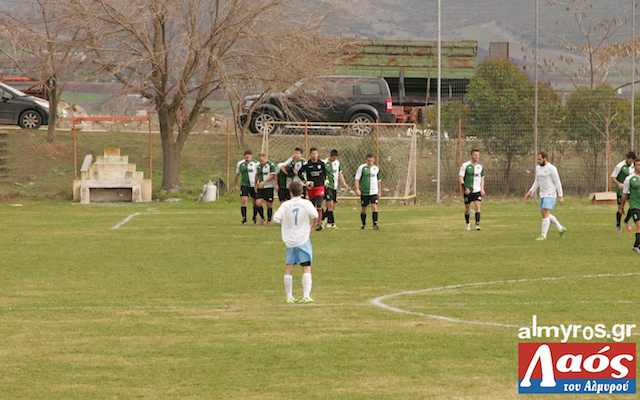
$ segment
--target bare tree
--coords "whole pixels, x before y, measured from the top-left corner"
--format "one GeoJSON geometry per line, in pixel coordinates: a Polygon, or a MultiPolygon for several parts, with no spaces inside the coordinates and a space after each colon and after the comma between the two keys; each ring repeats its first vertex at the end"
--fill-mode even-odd
{"type": "Polygon", "coordinates": [[[65,19],[63,9],[57,0],[22,0],[9,3],[0,13],[0,38],[4,44],[0,48],[0,53],[6,58],[24,75],[38,81],[49,94],[50,112],[48,130],[48,141],[53,142],[55,137],[57,118],[57,106],[66,86],[77,70],[83,64],[85,57],[81,50],[84,40],[80,29],[69,25],[65,19]]]}
{"type": "MultiPolygon", "coordinates": [[[[180,162],[182,149],[206,99],[215,91],[234,88],[237,83],[260,79],[262,69],[277,71],[273,76],[292,76],[300,73],[313,61],[295,56],[297,49],[295,43],[309,43],[329,33],[336,10],[325,2],[309,0],[59,0],[71,9],[66,14],[75,26],[82,27],[88,38],[85,45],[95,64],[112,74],[131,92],[138,93],[152,101],[158,114],[163,154],[163,189],[174,190],[180,187],[180,162]]],[[[317,63],[332,63],[332,59],[320,59],[317,63]]]]}
{"type": "Polygon", "coordinates": [[[548,4],[552,7],[557,7],[571,14],[570,21],[556,22],[557,26],[565,27],[566,35],[557,37],[559,46],[564,52],[553,58],[543,58],[540,67],[545,70],[560,73],[570,79],[573,85],[577,88],[580,82],[588,82],[591,89],[605,82],[611,73],[624,61],[629,58],[623,52],[615,52],[617,45],[615,39],[617,33],[630,19],[628,10],[617,10],[619,16],[608,15],[600,18],[594,0],[549,0],[548,4]]]}

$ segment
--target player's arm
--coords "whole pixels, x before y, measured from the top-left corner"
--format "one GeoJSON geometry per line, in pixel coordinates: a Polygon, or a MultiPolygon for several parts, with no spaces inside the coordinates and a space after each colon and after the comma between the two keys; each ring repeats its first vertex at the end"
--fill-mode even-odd
{"type": "Polygon", "coordinates": [[[260,174],[256,173],[254,179],[254,191],[257,192],[259,188],[260,183],[259,178],[260,174]]]}
{"type": "Polygon", "coordinates": [[[485,194],[485,180],[484,175],[481,179],[481,195],[484,196],[485,194]]]}
{"type": "Polygon", "coordinates": [[[361,196],[360,184],[360,180],[362,175],[363,165],[361,165],[357,170],[354,178],[355,180],[356,195],[359,196],[361,196]]]}
{"type": "Polygon", "coordinates": [[[344,175],[342,172],[339,172],[339,182],[342,183],[342,184],[346,191],[347,189],[348,191],[349,187],[345,180],[344,175]]]}
{"type": "Polygon", "coordinates": [[[623,189],[623,183],[618,181],[617,178],[617,177],[620,173],[622,168],[621,167],[619,163],[614,169],[612,173],[610,178],[611,182],[615,185],[620,189],[623,189]]]}
{"type": "Polygon", "coordinates": [[[235,177],[234,186],[234,191],[238,192],[238,182],[240,174],[238,172],[235,177]]]}
{"type": "Polygon", "coordinates": [[[558,200],[559,204],[563,204],[564,201],[562,184],[558,174],[557,169],[555,169],[553,175],[554,181],[556,185],[556,189],[558,196],[558,200]]]}
{"type": "Polygon", "coordinates": [[[524,197],[527,201],[531,196],[531,195],[535,194],[539,187],[537,176],[534,178],[534,182],[528,192],[527,192],[524,197]]]}

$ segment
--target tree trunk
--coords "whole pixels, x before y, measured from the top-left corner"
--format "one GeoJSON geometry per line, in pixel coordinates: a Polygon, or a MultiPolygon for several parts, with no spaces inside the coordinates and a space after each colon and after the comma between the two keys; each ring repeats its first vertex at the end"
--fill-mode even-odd
{"type": "Polygon", "coordinates": [[[163,159],[163,169],[162,190],[175,191],[181,189],[180,174],[180,168],[181,152],[182,146],[179,146],[174,137],[173,131],[174,125],[171,121],[168,110],[158,110],[163,159]]]}
{"type": "Polygon", "coordinates": [[[163,169],[162,190],[175,191],[181,189],[180,174],[180,169],[181,153],[172,138],[166,141],[164,135],[162,135],[163,161],[163,169]]]}

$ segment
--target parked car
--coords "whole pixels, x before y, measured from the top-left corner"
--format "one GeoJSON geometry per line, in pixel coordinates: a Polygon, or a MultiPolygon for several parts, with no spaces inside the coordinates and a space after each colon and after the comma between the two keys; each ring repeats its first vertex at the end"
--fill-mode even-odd
{"type": "MultiPolygon", "coordinates": [[[[254,133],[262,133],[267,127],[267,122],[280,121],[294,121],[301,122],[306,120],[315,124],[324,122],[372,124],[378,121],[382,123],[395,123],[396,117],[392,110],[392,103],[390,90],[388,84],[384,79],[375,77],[341,76],[328,76],[299,81],[283,93],[271,94],[266,96],[252,95],[244,98],[242,112],[240,116],[240,122],[245,125],[251,111],[249,130],[254,133]],[[256,106],[255,101],[261,102],[256,106]]],[[[373,129],[371,125],[357,125],[351,127],[353,134],[364,135],[370,133],[373,129]]],[[[268,127],[269,133],[273,133],[279,127],[271,123],[268,127]]]]}
{"type": "Polygon", "coordinates": [[[48,125],[49,119],[49,102],[45,100],[36,97],[30,96],[10,86],[0,82],[0,124],[5,125],[18,125],[24,129],[37,129],[42,125],[48,125]]]}

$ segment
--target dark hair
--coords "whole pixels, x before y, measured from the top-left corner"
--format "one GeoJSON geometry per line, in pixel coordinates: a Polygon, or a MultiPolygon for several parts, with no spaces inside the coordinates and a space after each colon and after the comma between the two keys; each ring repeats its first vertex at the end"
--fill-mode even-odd
{"type": "Polygon", "coordinates": [[[634,165],[636,163],[640,163],[640,157],[636,158],[634,161],[634,165]]]}
{"type": "Polygon", "coordinates": [[[636,157],[636,156],[635,152],[631,151],[628,154],[627,152],[626,158],[629,159],[634,159],[635,161],[636,157]]]}
{"type": "Polygon", "coordinates": [[[318,149],[314,147],[313,147],[311,148],[310,149],[310,153],[314,151],[318,151],[318,149]]]}
{"type": "Polygon", "coordinates": [[[245,150],[244,155],[251,155],[252,153],[252,151],[250,150],[245,150]]]}
{"type": "Polygon", "coordinates": [[[303,149],[299,147],[297,147],[293,150],[301,153],[303,153],[303,149]]]}
{"type": "Polygon", "coordinates": [[[472,153],[477,152],[479,153],[479,150],[477,149],[472,149],[470,152],[470,154],[474,154],[472,153]]]}
{"type": "Polygon", "coordinates": [[[538,154],[544,159],[548,159],[548,154],[544,151],[540,151],[538,154]]]}
{"type": "Polygon", "coordinates": [[[295,182],[291,182],[291,183],[289,186],[289,190],[292,196],[299,196],[302,194],[302,190],[303,188],[301,183],[296,181],[295,182]]]}
{"type": "Polygon", "coordinates": [[[337,157],[339,155],[338,150],[334,150],[336,149],[332,150],[331,149],[330,156],[335,156],[337,157]]]}
{"type": "Polygon", "coordinates": [[[366,158],[374,158],[374,155],[372,153],[368,153],[366,156],[366,158]]]}

